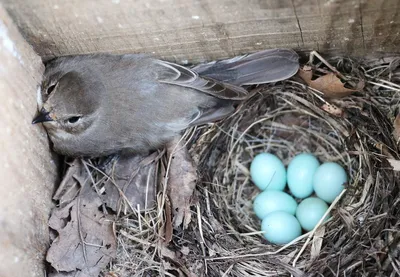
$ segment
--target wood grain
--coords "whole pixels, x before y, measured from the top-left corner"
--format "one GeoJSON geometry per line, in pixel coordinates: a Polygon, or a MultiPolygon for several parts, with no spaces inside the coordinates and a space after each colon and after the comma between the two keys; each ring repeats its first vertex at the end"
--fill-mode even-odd
{"type": "Polygon", "coordinates": [[[49,241],[49,233],[47,223],[51,205],[51,199],[57,174],[56,162],[50,154],[47,136],[42,126],[33,126],[31,122],[37,108],[36,99],[36,92],[44,68],[40,58],[26,42],[20,34],[5,10],[0,6],[0,94],[1,98],[0,113],[0,174],[1,178],[0,189],[0,276],[40,277],[44,275],[44,256],[47,250],[49,241]]]}
{"type": "Polygon", "coordinates": [[[124,53],[147,52],[180,64],[230,57],[240,54],[268,48],[289,47],[306,51],[311,50],[338,52],[358,56],[375,52],[399,52],[400,11],[400,0],[263,0],[121,0],[71,0],[67,1],[51,0],[3,0],[4,5],[15,20],[21,31],[40,56],[46,59],[62,55],[103,52],[124,53]]]}

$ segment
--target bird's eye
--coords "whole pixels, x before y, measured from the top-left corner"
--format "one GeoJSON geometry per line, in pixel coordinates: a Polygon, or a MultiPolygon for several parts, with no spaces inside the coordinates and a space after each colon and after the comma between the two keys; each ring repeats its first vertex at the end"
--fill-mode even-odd
{"type": "Polygon", "coordinates": [[[54,84],[50,86],[47,88],[47,95],[50,95],[52,93],[56,86],[56,84],[54,84]]]}
{"type": "Polygon", "coordinates": [[[81,118],[81,116],[73,116],[69,118],[68,117],[67,121],[69,124],[73,124],[78,122],[81,118]]]}

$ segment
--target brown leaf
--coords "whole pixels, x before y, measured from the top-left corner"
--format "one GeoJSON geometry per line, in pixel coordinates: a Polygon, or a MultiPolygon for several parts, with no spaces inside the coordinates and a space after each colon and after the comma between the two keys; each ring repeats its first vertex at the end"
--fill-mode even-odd
{"type": "Polygon", "coordinates": [[[281,127],[275,124],[274,135],[285,139],[289,139],[289,138],[294,140],[294,139],[301,134],[297,133],[293,127],[300,126],[298,127],[308,128],[309,123],[308,120],[295,113],[288,113],[278,117],[275,121],[275,123],[278,123],[281,127]]]}
{"type": "Polygon", "coordinates": [[[308,66],[303,66],[303,67],[299,69],[298,75],[308,84],[312,79],[313,74],[312,67],[308,66]]]}
{"type": "MultiPolygon", "coordinates": [[[[104,183],[98,184],[97,188],[103,194],[99,195],[87,183],[82,189],[82,184],[90,180],[88,172],[80,159],[74,160],[70,165],[54,197],[55,200],[59,200],[59,207],[53,210],[49,223],[50,227],[58,232],[58,236],[54,241],[49,250],[46,258],[56,270],[48,275],[53,277],[70,276],[98,276],[99,272],[104,268],[115,255],[116,244],[112,227],[113,216],[103,214],[100,209],[105,204],[115,211],[119,210],[121,203],[127,200],[133,208],[147,209],[153,207],[155,203],[157,163],[159,159],[156,152],[146,157],[140,156],[121,156],[115,164],[111,164],[104,169],[106,174],[112,178],[106,178],[104,183]]],[[[97,183],[105,176],[93,170],[93,177],[97,183]]]]}
{"type": "Polygon", "coordinates": [[[168,195],[165,200],[165,211],[166,215],[165,226],[165,230],[164,241],[167,245],[172,239],[173,233],[172,220],[171,215],[172,217],[172,209],[170,201],[168,195]]]}
{"type": "Polygon", "coordinates": [[[318,227],[314,234],[312,242],[310,254],[311,258],[311,260],[313,260],[319,257],[321,250],[325,233],[325,226],[322,226],[318,227]]]}
{"type": "Polygon", "coordinates": [[[64,206],[74,199],[75,199],[79,192],[80,186],[78,179],[82,179],[83,180],[87,178],[87,173],[84,168],[80,159],[75,159],[69,166],[56,192],[52,198],[59,201],[58,205],[62,207],[64,206]]]}
{"type": "Polygon", "coordinates": [[[394,158],[392,154],[390,152],[388,146],[381,142],[376,142],[374,145],[376,149],[380,150],[382,154],[383,154],[388,157],[393,159],[394,158]]]}
{"type": "Polygon", "coordinates": [[[191,218],[191,214],[190,210],[192,195],[196,185],[197,177],[197,172],[189,153],[183,141],[175,140],[168,144],[167,153],[172,156],[169,174],[168,187],[167,191],[172,205],[174,226],[176,227],[183,223],[184,228],[186,228],[190,222],[191,218]]]}
{"type": "Polygon", "coordinates": [[[106,181],[104,185],[104,192],[100,195],[105,204],[113,210],[118,211],[121,205],[125,200],[129,201],[130,206],[135,209],[139,206],[140,210],[147,210],[151,208],[155,205],[156,189],[157,159],[157,152],[156,152],[146,157],[144,156],[123,156],[119,158],[115,165],[110,165],[106,172],[111,178],[106,181]]]}
{"type": "Polygon", "coordinates": [[[329,73],[318,78],[312,81],[313,73],[310,67],[304,67],[299,70],[299,76],[311,87],[323,93],[325,97],[338,98],[350,95],[354,92],[359,91],[363,89],[365,84],[363,80],[360,80],[354,89],[350,89],[345,87],[342,81],[333,73],[329,73]]]}
{"type": "Polygon", "coordinates": [[[344,113],[343,110],[335,105],[328,103],[326,103],[321,106],[321,109],[335,116],[339,117],[343,117],[344,113]]]}
{"type": "Polygon", "coordinates": [[[167,259],[163,259],[163,262],[166,270],[175,270],[179,272],[179,276],[193,277],[197,277],[193,273],[189,271],[187,267],[185,265],[183,260],[178,256],[176,252],[171,250],[164,246],[162,246],[161,249],[161,255],[167,259]],[[167,262],[170,261],[171,263],[167,262]],[[176,266],[171,266],[174,265],[176,266]]]}
{"type": "Polygon", "coordinates": [[[101,270],[109,263],[112,258],[116,256],[116,243],[112,227],[115,216],[105,215],[99,209],[102,205],[102,201],[94,190],[87,184],[82,187],[80,195],[64,207],[54,209],[49,221],[49,225],[52,229],[56,230],[59,235],[53,242],[47,254],[46,259],[52,266],[56,270],[61,272],[53,272],[48,276],[77,276],[81,277],[98,276],[101,270]]]}
{"type": "Polygon", "coordinates": [[[399,113],[396,117],[393,124],[394,126],[393,136],[396,142],[399,143],[400,141],[400,111],[399,113]]]}

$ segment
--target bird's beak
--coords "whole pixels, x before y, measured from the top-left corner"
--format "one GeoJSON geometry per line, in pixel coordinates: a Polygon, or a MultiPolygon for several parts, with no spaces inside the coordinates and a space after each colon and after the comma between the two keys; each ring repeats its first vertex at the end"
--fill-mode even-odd
{"type": "Polygon", "coordinates": [[[32,123],[33,124],[41,123],[43,122],[54,121],[54,119],[50,116],[50,112],[47,112],[43,107],[36,115],[33,120],[32,123]]]}

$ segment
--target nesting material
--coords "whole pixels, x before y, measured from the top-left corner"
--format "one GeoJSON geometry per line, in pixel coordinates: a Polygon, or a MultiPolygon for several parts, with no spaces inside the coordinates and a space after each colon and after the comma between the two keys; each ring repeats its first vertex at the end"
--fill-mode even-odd
{"type": "MultiPolygon", "coordinates": [[[[400,177],[387,160],[399,160],[399,143],[393,135],[396,131],[394,123],[400,99],[400,73],[397,69],[399,59],[386,59],[358,62],[347,59],[335,58],[328,61],[345,75],[365,79],[365,88],[347,97],[327,100],[318,91],[304,85],[302,81],[296,78],[273,86],[269,85],[253,88],[254,95],[233,115],[222,122],[199,128],[188,133],[190,151],[198,165],[202,179],[195,191],[194,217],[187,230],[175,230],[171,244],[163,246],[160,226],[164,225],[164,217],[155,217],[156,212],[143,214],[140,226],[135,218],[126,219],[118,221],[118,257],[109,269],[118,276],[141,276],[145,271],[151,275],[201,276],[303,276],[310,274],[317,276],[345,275],[350,276],[395,276],[399,271],[399,213],[400,177]],[[249,166],[254,156],[262,151],[276,154],[287,164],[292,157],[301,152],[311,152],[321,161],[332,161],[340,163],[347,171],[351,180],[342,196],[330,206],[332,217],[327,223],[306,234],[295,242],[283,247],[267,243],[260,232],[260,222],[253,213],[252,202],[259,191],[249,178],[249,166]],[[332,107],[327,112],[323,107],[332,107]]],[[[324,64],[317,64],[318,69],[330,71],[324,64]]]]}
{"type": "MultiPolygon", "coordinates": [[[[187,146],[198,167],[200,178],[191,201],[192,216],[187,228],[173,227],[171,205],[168,200],[165,184],[168,179],[171,160],[165,155],[157,162],[158,174],[154,179],[158,187],[155,208],[140,212],[125,205],[125,213],[120,213],[115,225],[117,244],[117,256],[103,272],[104,276],[304,276],[395,276],[400,273],[400,190],[400,172],[394,170],[400,159],[398,134],[400,126],[396,126],[400,95],[400,80],[399,59],[393,58],[365,61],[356,61],[340,58],[333,58],[327,61],[348,80],[355,79],[364,80],[365,86],[360,92],[352,91],[352,95],[330,99],[325,98],[320,91],[309,87],[298,77],[277,84],[252,87],[253,96],[240,106],[236,113],[221,122],[189,130],[185,135],[187,146]],[[267,243],[260,231],[261,222],[253,213],[252,202],[260,190],[250,181],[249,170],[250,164],[255,155],[262,152],[268,152],[276,155],[287,165],[295,155],[304,152],[312,153],[322,162],[337,162],[346,169],[350,180],[342,194],[331,204],[327,212],[333,216],[327,221],[284,247],[267,243]]],[[[331,70],[322,62],[315,65],[320,76],[331,70]]]]}

